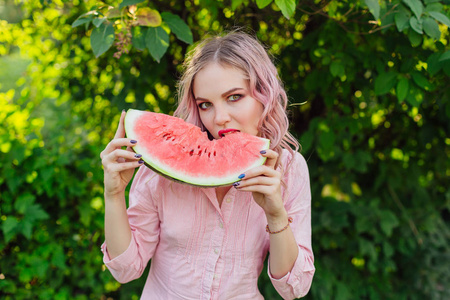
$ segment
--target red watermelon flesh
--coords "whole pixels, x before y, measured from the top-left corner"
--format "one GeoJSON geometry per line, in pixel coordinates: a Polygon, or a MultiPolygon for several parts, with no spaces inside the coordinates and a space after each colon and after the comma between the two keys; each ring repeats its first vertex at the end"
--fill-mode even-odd
{"type": "Polygon", "coordinates": [[[167,177],[193,185],[204,186],[216,186],[229,185],[239,180],[238,176],[251,168],[264,164],[266,158],[261,156],[260,151],[269,148],[270,143],[269,139],[264,139],[240,132],[229,134],[219,140],[209,140],[206,132],[202,132],[200,128],[181,119],[167,115],[130,109],[126,114],[125,127],[127,137],[138,141],[137,145],[133,148],[136,153],[142,154],[142,158],[148,167],[167,177]]]}

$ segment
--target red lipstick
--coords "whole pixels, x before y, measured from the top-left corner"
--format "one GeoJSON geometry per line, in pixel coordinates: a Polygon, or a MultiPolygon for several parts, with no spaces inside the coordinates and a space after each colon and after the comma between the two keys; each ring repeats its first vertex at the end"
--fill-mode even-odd
{"type": "Polygon", "coordinates": [[[239,130],[235,129],[223,129],[218,132],[219,137],[224,137],[225,135],[226,134],[230,132],[240,132],[239,130]]]}

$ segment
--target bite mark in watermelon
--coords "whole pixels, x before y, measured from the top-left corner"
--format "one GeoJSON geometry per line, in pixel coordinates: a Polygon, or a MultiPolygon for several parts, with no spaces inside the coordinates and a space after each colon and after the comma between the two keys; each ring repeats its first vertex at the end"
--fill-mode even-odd
{"type": "Polygon", "coordinates": [[[125,129],[127,137],[138,141],[137,145],[132,148],[136,153],[141,154],[146,165],[162,175],[178,181],[194,185],[209,187],[229,185],[240,180],[237,176],[254,167],[263,165],[266,159],[258,152],[269,148],[270,143],[268,139],[261,138],[240,132],[229,134],[218,140],[209,140],[206,132],[202,132],[200,128],[181,119],[163,114],[129,109],[125,118],[125,129]]]}

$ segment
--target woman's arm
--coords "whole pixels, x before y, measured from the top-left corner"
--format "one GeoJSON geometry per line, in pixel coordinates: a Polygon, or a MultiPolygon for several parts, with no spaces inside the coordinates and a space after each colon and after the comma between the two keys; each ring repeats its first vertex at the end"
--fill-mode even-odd
{"type": "Polygon", "coordinates": [[[123,253],[128,247],[131,240],[131,232],[128,220],[125,197],[125,190],[133,175],[135,169],[143,163],[139,155],[134,154],[130,149],[138,142],[125,138],[124,120],[125,116],[125,112],[123,110],[114,139],[109,143],[105,149],[100,155],[104,169],[104,186],[105,208],[105,236],[108,253],[111,259],[123,253]]]}

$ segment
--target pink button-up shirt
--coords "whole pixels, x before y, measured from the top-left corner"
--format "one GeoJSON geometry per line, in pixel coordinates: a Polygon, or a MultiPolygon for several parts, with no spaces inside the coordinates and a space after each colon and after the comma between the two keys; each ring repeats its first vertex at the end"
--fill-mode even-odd
{"type": "MultiPolygon", "coordinates": [[[[149,260],[151,259],[150,271],[140,299],[264,299],[257,288],[257,280],[262,270],[264,261],[269,249],[269,234],[265,232],[266,220],[264,212],[253,200],[251,192],[244,192],[231,188],[224,198],[223,204],[219,206],[214,188],[201,188],[175,182],[158,175],[144,165],[138,170],[131,186],[128,213],[128,217],[132,233],[132,239],[127,250],[113,259],[109,258],[105,244],[103,244],[104,262],[114,277],[121,283],[126,283],[141,276],[149,260]]],[[[268,268],[269,277],[275,288],[284,299],[291,299],[304,296],[309,290],[315,270],[311,241],[311,200],[308,167],[303,157],[297,152],[292,165],[284,175],[286,188],[282,188],[283,201],[289,216],[293,217],[292,229],[299,248],[299,253],[292,270],[280,279],[273,278],[268,268]]],[[[289,154],[285,149],[281,158],[281,165],[286,166],[289,154]]]]}

